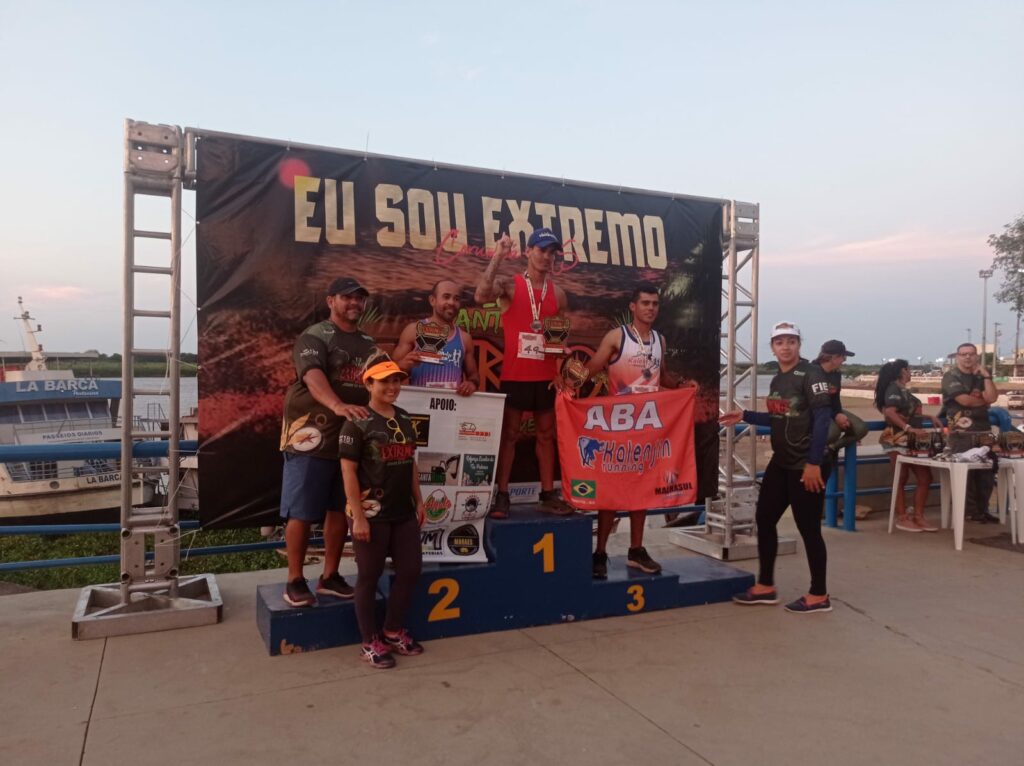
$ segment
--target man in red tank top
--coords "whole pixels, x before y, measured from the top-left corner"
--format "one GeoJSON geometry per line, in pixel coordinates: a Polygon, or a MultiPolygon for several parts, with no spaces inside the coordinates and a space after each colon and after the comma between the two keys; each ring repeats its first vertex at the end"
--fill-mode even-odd
{"type": "Polygon", "coordinates": [[[501,262],[513,255],[512,239],[506,234],[496,243],[491,261],[477,285],[475,295],[477,303],[497,301],[503,314],[504,350],[500,391],[506,395],[501,444],[497,464],[496,491],[490,514],[494,518],[507,518],[510,507],[508,489],[516,443],[520,435],[523,412],[532,412],[536,426],[536,454],[541,482],[539,510],[562,515],[571,514],[573,510],[554,489],[555,439],[554,389],[552,383],[558,375],[558,358],[544,352],[543,319],[564,313],[567,307],[566,293],[553,282],[550,274],[554,258],[562,253],[561,241],[549,228],[539,228],[531,234],[527,242],[525,273],[509,278],[496,275],[501,262]]]}

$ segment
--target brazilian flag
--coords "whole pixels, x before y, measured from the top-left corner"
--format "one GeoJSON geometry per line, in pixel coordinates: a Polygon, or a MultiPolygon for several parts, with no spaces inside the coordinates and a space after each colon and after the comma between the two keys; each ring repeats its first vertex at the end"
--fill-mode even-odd
{"type": "Polygon", "coordinates": [[[586,480],[573,480],[571,483],[571,497],[585,499],[593,499],[596,495],[596,481],[586,480]]]}

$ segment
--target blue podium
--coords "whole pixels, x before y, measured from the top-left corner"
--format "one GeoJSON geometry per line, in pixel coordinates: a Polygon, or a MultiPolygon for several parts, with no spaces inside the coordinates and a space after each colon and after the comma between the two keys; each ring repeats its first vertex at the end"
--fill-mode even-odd
{"type": "MultiPolygon", "coordinates": [[[[753,584],[754,576],[723,562],[696,556],[659,558],[663,572],[650,576],[626,567],[624,556],[609,560],[609,579],[600,582],[591,578],[592,542],[592,516],[557,517],[516,506],[510,519],[486,522],[485,541],[489,562],[484,564],[427,564],[418,582],[407,624],[414,637],[423,640],[637,613],[724,601],[753,584]]],[[[320,596],[317,606],[299,609],[288,606],[282,599],[284,583],[260,586],[257,592],[257,625],[270,655],[360,643],[352,602],[320,596]]],[[[390,587],[390,576],[385,572],[377,599],[382,613],[390,587]]]]}

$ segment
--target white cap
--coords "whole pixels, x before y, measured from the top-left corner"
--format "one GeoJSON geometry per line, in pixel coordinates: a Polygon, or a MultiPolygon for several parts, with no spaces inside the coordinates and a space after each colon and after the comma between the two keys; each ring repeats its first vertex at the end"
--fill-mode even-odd
{"type": "Polygon", "coordinates": [[[781,336],[796,336],[797,338],[801,338],[801,332],[799,328],[795,323],[787,321],[782,321],[773,325],[771,332],[771,339],[781,336]]]}

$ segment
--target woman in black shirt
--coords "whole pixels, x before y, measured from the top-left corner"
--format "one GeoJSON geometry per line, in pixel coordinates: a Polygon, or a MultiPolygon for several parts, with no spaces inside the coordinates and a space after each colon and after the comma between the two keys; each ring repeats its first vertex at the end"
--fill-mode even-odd
{"type": "Polygon", "coordinates": [[[738,410],[722,414],[719,422],[730,427],[741,420],[756,425],[770,426],[773,453],[762,480],[756,508],[759,566],[758,581],[753,587],[733,598],[735,602],[746,605],[780,603],[774,582],[774,566],[778,545],[777,524],[789,506],[804,543],[811,576],[811,586],[807,594],[785,606],[788,611],[805,614],[832,611],[826,584],[827,553],[821,529],[825,482],[829,472],[826,439],[832,417],[829,383],[821,369],[800,357],[801,338],[799,328],[791,322],[779,322],[772,328],[771,347],[779,365],[779,372],[770,382],[770,393],[766,400],[767,413],[738,410]]]}
{"type": "Polygon", "coordinates": [[[402,627],[422,565],[422,547],[420,529],[425,517],[415,458],[416,435],[407,412],[394,404],[408,375],[385,355],[372,361],[362,376],[370,395],[367,418],[347,418],[339,437],[339,451],[346,496],[349,500],[346,511],[352,517],[351,532],[358,573],[354,597],[356,615],[363,641],[362,656],[373,668],[391,668],[395,663],[392,653],[414,656],[423,652],[423,647],[402,627]],[[376,615],[376,591],[388,555],[393,560],[395,575],[387,600],[387,610],[382,628],[378,627],[376,615]]]}
{"type": "MultiPolygon", "coordinates": [[[[911,434],[918,438],[927,438],[928,432],[921,429],[922,421],[922,402],[906,388],[911,379],[908,360],[896,359],[885,364],[880,368],[875,390],[874,402],[876,407],[884,416],[888,427],[879,439],[893,466],[897,464],[898,455],[907,453],[907,437],[911,434]]],[[[905,508],[904,491],[911,471],[903,471],[899,479],[899,488],[896,500],[896,529],[909,532],[934,532],[938,529],[926,520],[923,510],[926,505],[932,479],[932,472],[927,466],[911,465],[916,485],[911,515],[905,508]]],[[[933,420],[933,425],[940,426],[933,420]]]]}

